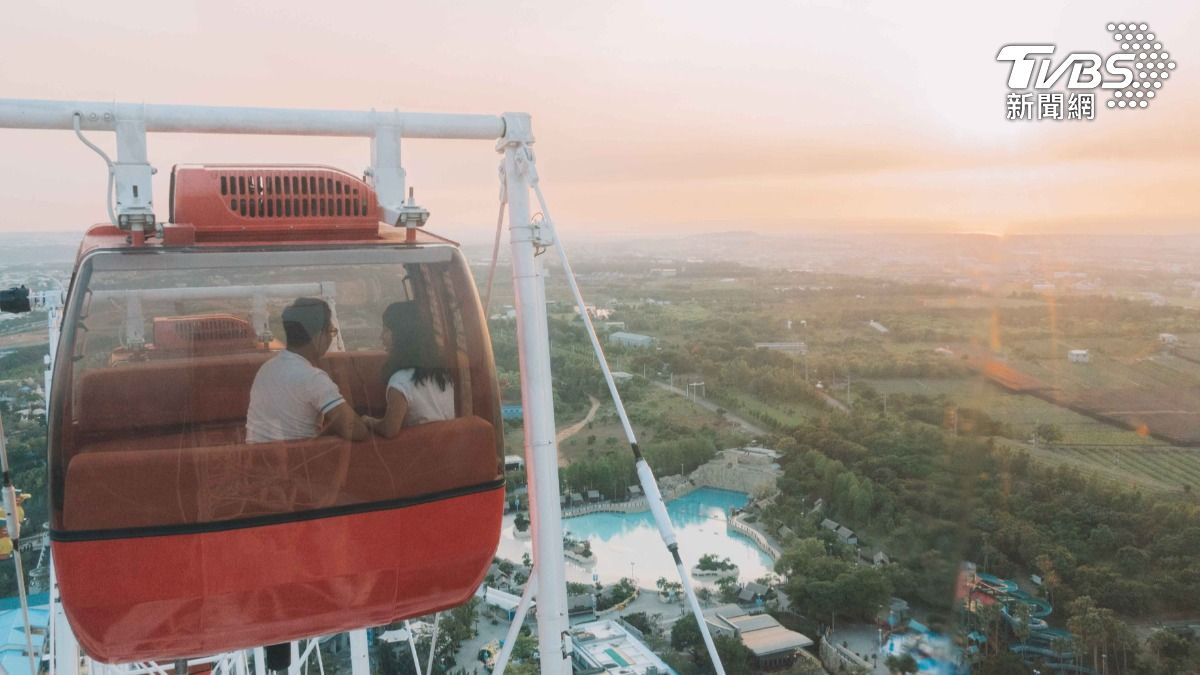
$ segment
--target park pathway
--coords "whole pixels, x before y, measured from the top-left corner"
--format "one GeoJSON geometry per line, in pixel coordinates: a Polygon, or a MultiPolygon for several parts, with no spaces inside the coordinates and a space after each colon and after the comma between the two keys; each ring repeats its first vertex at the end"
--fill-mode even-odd
{"type": "Polygon", "coordinates": [[[587,424],[593,421],[600,404],[599,400],[589,394],[590,408],[585,417],[580,421],[572,425],[559,430],[556,436],[556,441],[559,445],[585,428],[587,424]]]}
{"type": "MultiPolygon", "coordinates": [[[[556,437],[556,444],[560,446],[565,441],[581,431],[593,420],[600,405],[600,401],[589,393],[588,397],[590,401],[590,409],[584,418],[578,422],[562,429],[558,430],[556,437]]],[[[559,468],[569,465],[569,461],[560,451],[559,456],[559,468]]]]}

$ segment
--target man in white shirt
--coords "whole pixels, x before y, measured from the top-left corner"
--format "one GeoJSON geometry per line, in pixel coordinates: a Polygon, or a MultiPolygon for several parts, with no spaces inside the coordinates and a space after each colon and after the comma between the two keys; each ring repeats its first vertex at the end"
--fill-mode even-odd
{"type": "Polygon", "coordinates": [[[314,438],[324,434],[336,435],[348,440],[362,440],[369,437],[370,432],[359,415],[350,407],[329,375],[314,365],[329,348],[337,334],[337,329],[332,325],[330,308],[324,301],[316,298],[300,298],[283,310],[282,317],[288,347],[259,368],[252,386],[246,426],[247,442],[254,443],[314,438]]]}

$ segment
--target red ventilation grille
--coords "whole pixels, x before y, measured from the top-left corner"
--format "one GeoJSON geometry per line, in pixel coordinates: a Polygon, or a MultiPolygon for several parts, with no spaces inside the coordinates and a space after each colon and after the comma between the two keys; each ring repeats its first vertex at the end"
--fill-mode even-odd
{"type": "Polygon", "coordinates": [[[256,345],[256,336],[248,321],[232,315],[223,314],[201,317],[156,317],[153,322],[154,346],[157,351],[187,351],[194,352],[217,351],[223,352],[244,349],[253,349],[256,345]]]}
{"type": "Polygon", "coordinates": [[[213,235],[236,236],[252,236],[265,233],[314,234],[335,232],[342,236],[352,233],[376,232],[378,227],[378,206],[374,190],[364,182],[342,171],[324,167],[259,167],[216,165],[175,167],[172,177],[172,222],[195,226],[198,238],[213,239],[213,235]]]}

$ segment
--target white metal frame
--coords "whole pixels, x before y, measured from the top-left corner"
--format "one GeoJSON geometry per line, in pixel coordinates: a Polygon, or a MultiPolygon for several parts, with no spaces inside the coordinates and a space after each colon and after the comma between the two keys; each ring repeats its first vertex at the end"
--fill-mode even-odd
{"type": "MultiPolygon", "coordinates": [[[[401,139],[418,138],[496,140],[495,150],[501,154],[501,200],[508,208],[513,281],[516,303],[528,488],[533,529],[534,568],[509,634],[512,639],[536,592],[540,672],[546,675],[569,675],[572,669],[567,602],[550,355],[545,298],[545,274],[537,251],[554,244],[554,228],[539,186],[532,145],[534,141],[529,114],[478,115],[213,107],[0,99],[0,128],[73,130],[109,163],[110,181],[115,182],[117,226],[134,232],[151,233],[156,229],[146,137],[148,132],[366,137],[371,140],[371,166],[368,171],[384,221],[397,226],[422,226],[429,214],[405,196],[405,172],[401,163],[401,139]],[[115,131],[118,151],[115,164],[81,135],[85,131],[115,131]],[[530,190],[536,194],[542,218],[531,218],[530,190]]],[[[633,450],[638,476],[663,540],[674,560],[718,674],[724,674],[680,556],[677,540],[652,472],[640,451],[562,247],[558,252],[633,450]]],[[[166,673],[158,664],[101,665],[82,658],[58,602],[51,561],[53,672],[166,673]]],[[[350,632],[352,674],[368,675],[370,668],[365,630],[350,632]]],[[[224,673],[248,674],[246,652],[211,657],[224,673]]],[[[315,652],[316,640],[310,640],[302,655],[294,642],[291,673],[300,673],[301,662],[315,652]]],[[[265,675],[262,648],[253,650],[255,675],[265,675]]],[[[130,296],[129,311],[136,311],[138,296],[130,296]]],[[[412,649],[417,672],[421,671],[414,644],[412,649]]],[[[51,325],[52,338],[60,327],[51,325]]],[[[505,650],[500,667],[511,651],[505,650]]],[[[56,345],[51,345],[51,366],[56,345]]],[[[56,312],[51,323],[61,320],[56,312]]]]}
{"type": "MultiPolygon", "coordinates": [[[[499,140],[496,150],[503,154],[518,316],[527,466],[531,467],[529,488],[534,524],[535,566],[538,575],[541,672],[547,675],[567,675],[571,673],[562,536],[549,348],[544,298],[544,275],[534,248],[544,244],[530,218],[529,196],[532,132],[528,114],[483,115],[181,106],[78,101],[0,100],[0,128],[49,129],[116,132],[118,149],[117,160],[111,169],[117,198],[116,219],[123,229],[152,231],[154,224],[150,178],[154,171],[147,158],[147,133],[201,133],[363,137],[371,139],[372,165],[368,173],[376,191],[383,217],[392,224],[421,225],[428,214],[405,198],[405,174],[400,162],[402,138],[499,140]]],[[[55,621],[55,672],[78,674],[78,650],[65,621],[55,621]]],[[[351,633],[352,660],[355,675],[369,673],[365,634],[351,633]]]]}

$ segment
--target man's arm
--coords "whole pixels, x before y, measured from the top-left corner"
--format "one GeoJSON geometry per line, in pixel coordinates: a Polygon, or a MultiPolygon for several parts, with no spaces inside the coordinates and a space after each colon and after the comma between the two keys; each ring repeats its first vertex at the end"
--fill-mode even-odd
{"type": "Polygon", "coordinates": [[[349,404],[344,401],[325,414],[325,424],[321,434],[335,435],[347,440],[357,441],[366,439],[372,434],[361,417],[353,410],[349,404]]]}

